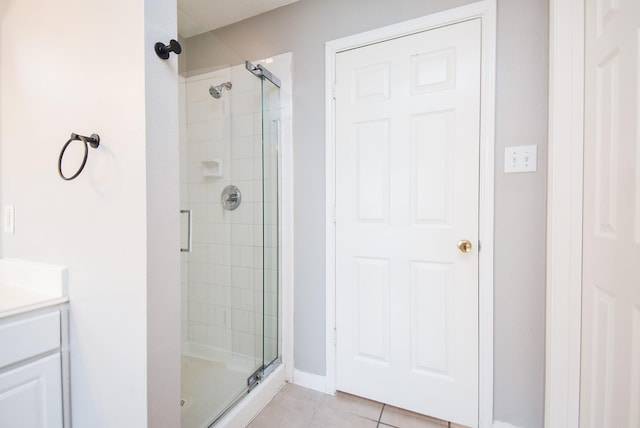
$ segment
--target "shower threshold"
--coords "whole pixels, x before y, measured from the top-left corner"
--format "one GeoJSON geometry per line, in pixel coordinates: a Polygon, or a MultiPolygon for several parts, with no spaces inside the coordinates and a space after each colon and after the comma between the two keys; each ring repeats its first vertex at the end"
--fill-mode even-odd
{"type": "Polygon", "coordinates": [[[226,425],[220,423],[226,416],[246,400],[252,400],[253,391],[263,383],[269,380],[270,375],[280,364],[280,358],[266,368],[261,369],[249,376],[246,371],[230,370],[226,364],[185,355],[183,355],[183,385],[180,403],[181,407],[183,428],[193,428],[222,427],[226,425]],[[238,385],[246,385],[238,389],[238,385]]]}
{"type": "Polygon", "coordinates": [[[223,425],[217,425],[217,423],[223,419],[226,415],[244,400],[249,398],[249,397],[256,387],[264,381],[281,363],[281,359],[279,357],[269,365],[258,370],[248,377],[247,382],[247,389],[245,393],[238,397],[207,427],[210,428],[217,428],[223,425]]]}
{"type": "Polygon", "coordinates": [[[248,394],[233,407],[228,410],[225,415],[218,419],[214,426],[216,428],[229,428],[246,427],[275,396],[285,384],[285,372],[284,365],[281,364],[274,368],[272,373],[264,377],[262,381],[248,394]]]}

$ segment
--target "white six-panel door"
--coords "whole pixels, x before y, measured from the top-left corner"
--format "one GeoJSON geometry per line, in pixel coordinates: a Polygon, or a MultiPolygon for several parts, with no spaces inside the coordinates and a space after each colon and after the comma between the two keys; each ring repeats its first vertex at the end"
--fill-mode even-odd
{"type": "Polygon", "coordinates": [[[584,192],[583,278],[580,425],[585,428],[640,427],[640,131],[640,0],[587,0],[586,3],[584,192]]]}
{"type": "Polygon", "coordinates": [[[336,57],[336,259],[337,389],[453,422],[475,427],[478,422],[478,221],[481,20],[476,19],[339,53],[336,57]],[[470,252],[460,251],[458,242],[467,239],[472,245],[470,252]]]}

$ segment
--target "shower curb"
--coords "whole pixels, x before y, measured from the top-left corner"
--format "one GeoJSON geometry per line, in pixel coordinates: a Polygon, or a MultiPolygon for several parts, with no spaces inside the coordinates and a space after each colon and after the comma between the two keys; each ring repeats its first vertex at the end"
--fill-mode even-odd
{"type": "Polygon", "coordinates": [[[281,364],[266,378],[257,386],[241,401],[213,426],[215,428],[245,428],[275,396],[285,384],[285,374],[284,365],[281,364]]]}

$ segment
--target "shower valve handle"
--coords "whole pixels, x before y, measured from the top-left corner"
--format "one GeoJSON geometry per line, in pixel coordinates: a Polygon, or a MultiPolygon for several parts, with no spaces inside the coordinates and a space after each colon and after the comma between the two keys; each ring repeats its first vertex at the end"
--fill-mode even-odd
{"type": "Polygon", "coordinates": [[[224,209],[231,211],[235,210],[240,205],[241,201],[241,195],[240,191],[237,187],[233,185],[229,185],[224,188],[221,195],[221,202],[224,209]]]}
{"type": "Polygon", "coordinates": [[[182,50],[180,45],[178,41],[171,39],[168,46],[161,42],[156,43],[154,47],[156,54],[161,58],[165,60],[169,58],[170,52],[174,52],[176,54],[180,54],[182,50]]]}

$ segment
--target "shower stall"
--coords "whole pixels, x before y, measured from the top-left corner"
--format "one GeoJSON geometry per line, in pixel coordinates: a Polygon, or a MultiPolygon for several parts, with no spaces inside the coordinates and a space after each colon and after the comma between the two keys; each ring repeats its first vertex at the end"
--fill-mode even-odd
{"type": "Polygon", "coordinates": [[[200,428],[212,426],[231,408],[249,394],[254,387],[280,363],[279,335],[278,210],[278,148],[281,122],[280,81],[264,64],[247,63],[183,78],[180,85],[181,117],[180,147],[182,223],[182,399],[182,428],[200,428]]]}

